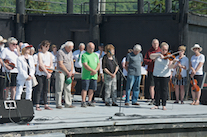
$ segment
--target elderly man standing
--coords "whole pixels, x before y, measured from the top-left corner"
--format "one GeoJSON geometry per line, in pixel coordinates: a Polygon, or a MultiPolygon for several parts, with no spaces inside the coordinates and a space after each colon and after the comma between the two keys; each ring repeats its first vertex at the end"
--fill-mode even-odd
{"type": "Polygon", "coordinates": [[[72,106],[71,89],[71,84],[67,84],[65,83],[65,79],[71,77],[73,73],[73,67],[74,69],[73,62],[73,57],[72,52],[74,45],[75,44],[71,41],[67,41],[64,45],[62,49],[59,50],[57,54],[57,70],[59,70],[63,73],[56,72],[56,104],[56,108],[61,109],[62,107],[62,93],[64,88],[65,109],[66,108],[72,108],[75,106],[72,106]]]}
{"type": "MultiPolygon", "coordinates": [[[[75,61],[75,65],[74,63],[75,68],[75,72],[80,73],[82,72],[82,64],[81,60],[82,54],[83,54],[87,51],[83,50],[85,49],[85,44],[84,43],[80,43],[79,45],[79,49],[73,52],[73,58],[75,61]]],[[[77,82],[76,87],[75,85],[76,93],[80,93],[82,89],[81,79],[78,79],[77,82]]]]}
{"type": "Polygon", "coordinates": [[[148,65],[147,72],[148,70],[147,78],[147,82],[149,85],[150,86],[149,89],[150,94],[151,98],[151,103],[150,101],[149,105],[153,105],[155,102],[154,97],[155,93],[154,88],[155,87],[153,74],[154,64],[155,60],[152,60],[150,57],[150,56],[152,53],[156,53],[161,51],[159,45],[159,40],[157,39],[153,39],[152,42],[152,46],[147,52],[145,55],[144,60],[144,64],[147,65],[148,65]]]}
{"type": "Polygon", "coordinates": [[[128,72],[127,80],[126,91],[126,96],[125,105],[128,107],[130,99],[129,101],[130,92],[133,86],[132,106],[133,105],[140,105],[137,102],[137,101],[139,94],[140,89],[141,73],[141,66],[143,61],[143,57],[142,53],[140,53],[142,50],[141,45],[137,44],[133,47],[133,52],[129,53],[126,58],[126,61],[125,68],[128,72]]]}
{"type": "Polygon", "coordinates": [[[82,71],[82,91],[81,96],[82,94],[82,100],[81,107],[92,106],[96,106],[91,102],[92,100],[92,99],[94,92],[97,88],[97,77],[98,77],[97,73],[100,67],[99,58],[94,52],[95,46],[92,42],[89,42],[87,45],[87,50],[82,56],[82,62],[83,66],[82,71]],[[86,106],[86,100],[87,90],[88,92],[88,103],[86,106]]]}

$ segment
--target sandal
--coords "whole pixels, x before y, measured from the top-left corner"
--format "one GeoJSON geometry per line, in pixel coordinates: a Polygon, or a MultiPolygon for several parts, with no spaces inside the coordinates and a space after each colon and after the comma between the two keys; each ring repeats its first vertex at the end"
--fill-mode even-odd
{"type": "Polygon", "coordinates": [[[189,105],[195,105],[195,101],[194,101],[189,105]]]}
{"type": "Polygon", "coordinates": [[[36,107],[36,109],[37,111],[41,111],[40,107],[36,107]]]}
{"type": "Polygon", "coordinates": [[[201,103],[198,102],[194,103],[194,105],[201,105],[199,104],[201,103]]]}
{"type": "Polygon", "coordinates": [[[45,106],[45,109],[48,110],[54,110],[48,106],[45,106]]]}
{"type": "Polygon", "coordinates": [[[151,108],[149,109],[159,109],[159,107],[157,106],[155,106],[151,108]]]}

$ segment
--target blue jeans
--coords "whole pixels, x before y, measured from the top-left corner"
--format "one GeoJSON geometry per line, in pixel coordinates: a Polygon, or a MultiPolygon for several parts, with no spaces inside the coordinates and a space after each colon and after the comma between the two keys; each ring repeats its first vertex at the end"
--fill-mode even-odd
{"type": "Polygon", "coordinates": [[[125,103],[129,103],[130,92],[133,86],[133,93],[132,100],[132,104],[135,104],[137,101],[139,95],[140,89],[141,76],[127,75],[127,79],[126,90],[126,98],[125,103]]]}

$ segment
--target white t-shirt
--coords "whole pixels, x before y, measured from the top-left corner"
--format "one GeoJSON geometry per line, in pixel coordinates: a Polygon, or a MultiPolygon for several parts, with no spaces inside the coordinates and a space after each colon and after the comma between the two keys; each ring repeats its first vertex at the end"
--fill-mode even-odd
{"type": "MultiPolygon", "coordinates": [[[[180,56],[176,56],[176,59],[180,61],[179,62],[181,63],[181,65],[186,67],[186,69],[181,68],[181,73],[182,77],[187,77],[187,71],[189,68],[189,60],[184,54],[184,57],[183,58],[179,60],[179,57],[180,56]]],[[[176,68],[171,71],[173,71],[172,76],[175,76],[177,72],[176,73],[176,68]]],[[[175,66],[177,63],[176,61],[175,66]]]]}
{"type": "MultiPolygon", "coordinates": [[[[125,68],[123,68],[123,72],[124,76],[127,76],[127,72],[125,68]]],[[[126,63],[126,57],[123,58],[121,63],[126,63]]]]}
{"type": "Polygon", "coordinates": [[[73,52],[73,59],[75,59],[75,64],[73,65],[77,68],[82,68],[82,64],[81,60],[82,54],[86,52],[85,50],[81,51],[81,55],[80,52],[80,50],[77,50],[73,52]]]}
{"type": "MultiPolygon", "coordinates": [[[[16,59],[17,61],[18,55],[16,48],[14,51],[12,51],[8,48],[10,47],[5,47],[7,48],[4,48],[1,54],[1,58],[2,60],[6,59],[10,61],[10,62],[15,64],[15,66],[17,66],[16,59]]],[[[15,68],[11,70],[7,70],[7,72],[15,73],[19,73],[18,72],[17,68],[15,68]]],[[[5,72],[4,66],[2,69],[2,72],[5,72]]]]}
{"type": "MultiPolygon", "coordinates": [[[[45,66],[50,66],[51,53],[47,51],[44,55],[42,52],[37,53],[41,55],[42,61],[45,66]]],[[[39,68],[39,61],[37,65],[36,75],[40,75],[39,76],[43,75],[47,76],[47,75],[44,71],[40,71],[39,68]]]]}
{"type": "MultiPolygon", "coordinates": [[[[200,62],[203,63],[205,62],[205,56],[202,54],[198,55],[200,56],[193,55],[191,58],[191,64],[194,69],[196,69],[198,65],[200,62]]],[[[203,64],[200,69],[197,71],[195,75],[203,75],[203,64]]],[[[191,72],[191,69],[189,73],[191,74],[192,70],[191,72]]]]}
{"type": "Polygon", "coordinates": [[[171,68],[170,70],[168,66],[169,64],[169,60],[167,59],[161,59],[159,56],[155,61],[154,65],[153,76],[160,77],[169,77],[171,74],[171,68]]]}

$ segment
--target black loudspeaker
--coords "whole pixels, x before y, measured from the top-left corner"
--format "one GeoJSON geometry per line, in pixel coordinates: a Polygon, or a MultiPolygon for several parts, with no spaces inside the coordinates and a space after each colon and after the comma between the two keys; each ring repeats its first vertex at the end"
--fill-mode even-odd
{"type": "Polygon", "coordinates": [[[207,88],[203,88],[201,91],[200,103],[204,105],[207,105],[207,88]]]}
{"type": "Polygon", "coordinates": [[[33,105],[32,101],[28,100],[0,100],[0,121],[1,125],[3,123],[25,123],[29,122],[34,118],[34,114],[33,105]]]}

